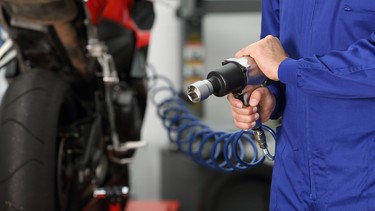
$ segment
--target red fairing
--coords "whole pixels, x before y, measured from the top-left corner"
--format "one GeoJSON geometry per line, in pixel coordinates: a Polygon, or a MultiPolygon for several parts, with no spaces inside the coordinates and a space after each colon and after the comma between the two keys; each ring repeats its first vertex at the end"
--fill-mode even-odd
{"type": "Polygon", "coordinates": [[[91,18],[93,24],[98,24],[101,18],[109,19],[117,22],[121,24],[126,28],[133,30],[135,34],[136,38],[136,47],[139,48],[145,47],[149,44],[150,36],[150,31],[142,30],[135,24],[131,16],[131,10],[134,4],[134,0],[89,0],[86,4],[90,14],[91,18]]]}
{"type": "Polygon", "coordinates": [[[104,9],[107,3],[107,0],[89,0],[88,2],[87,0],[86,7],[87,7],[90,14],[91,22],[95,25],[97,25],[102,17],[103,15],[104,9]]]}
{"type": "Polygon", "coordinates": [[[122,207],[121,204],[110,204],[109,207],[109,211],[122,211],[122,207]]]}

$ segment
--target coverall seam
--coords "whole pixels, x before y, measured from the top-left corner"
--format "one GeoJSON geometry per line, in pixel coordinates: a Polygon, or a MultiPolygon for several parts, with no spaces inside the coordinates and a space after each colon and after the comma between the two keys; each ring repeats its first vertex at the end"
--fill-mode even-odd
{"type": "Polygon", "coordinates": [[[316,201],[314,177],[313,164],[312,150],[311,148],[310,131],[309,122],[310,116],[308,107],[309,103],[309,99],[307,98],[305,98],[304,103],[305,115],[305,119],[307,120],[305,124],[305,129],[307,148],[308,163],[309,183],[310,188],[309,192],[310,196],[309,196],[312,201],[316,201]]]}

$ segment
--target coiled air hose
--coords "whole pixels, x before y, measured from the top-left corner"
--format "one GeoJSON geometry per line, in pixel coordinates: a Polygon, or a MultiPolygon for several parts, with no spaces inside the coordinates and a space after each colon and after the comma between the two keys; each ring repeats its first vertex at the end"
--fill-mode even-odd
{"type": "MultiPolygon", "coordinates": [[[[172,83],[168,78],[156,74],[154,69],[149,64],[149,68],[153,73],[150,79],[149,95],[157,110],[157,114],[160,118],[167,131],[169,140],[178,150],[192,158],[192,160],[200,165],[226,172],[244,170],[257,166],[263,163],[265,159],[265,153],[259,152],[261,149],[256,143],[253,130],[240,130],[232,132],[220,131],[213,130],[190,111],[185,100],[179,96],[177,91],[173,87],[172,83]],[[168,85],[158,86],[158,81],[162,81],[168,85]],[[158,95],[163,95],[164,99],[157,101],[158,95]]],[[[273,130],[266,125],[261,125],[262,129],[267,132],[275,139],[275,134],[273,130]]]]}

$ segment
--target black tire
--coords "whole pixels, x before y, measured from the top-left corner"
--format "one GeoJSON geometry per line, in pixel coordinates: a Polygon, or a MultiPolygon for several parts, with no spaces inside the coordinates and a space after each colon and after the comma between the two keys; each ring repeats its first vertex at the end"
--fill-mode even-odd
{"type": "Polygon", "coordinates": [[[0,210],[47,211],[58,210],[57,205],[56,176],[57,142],[57,131],[60,109],[67,91],[68,87],[56,74],[50,71],[34,70],[21,75],[11,83],[4,97],[0,110],[0,210]]]}

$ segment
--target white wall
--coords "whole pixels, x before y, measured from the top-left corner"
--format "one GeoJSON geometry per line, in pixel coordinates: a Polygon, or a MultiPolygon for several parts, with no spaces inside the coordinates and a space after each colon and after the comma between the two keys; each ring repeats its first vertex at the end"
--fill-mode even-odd
{"type": "MultiPolygon", "coordinates": [[[[165,128],[162,125],[160,120],[157,116],[155,107],[149,102],[146,112],[146,116],[142,131],[142,140],[148,142],[148,146],[144,148],[137,150],[133,164],[130,165],[131,175],[131,197],[134,199],[140,199],[144,200],[151,199],[160,199],[160,158],[159,153],[160,149],[168,145],[168,140],[165,128]]],[[[180,57],[181,46],[180,23],[176,15],[176,11],[180,1],[154,1],[156,17],[152,31],[148,62],[153,65],[159,74],[166,76],[175,83],[176,88],[180,80],[180,72],[181,68],[180,57]]]]}

